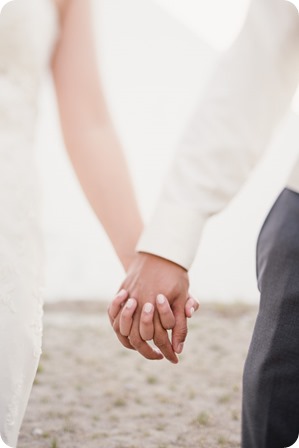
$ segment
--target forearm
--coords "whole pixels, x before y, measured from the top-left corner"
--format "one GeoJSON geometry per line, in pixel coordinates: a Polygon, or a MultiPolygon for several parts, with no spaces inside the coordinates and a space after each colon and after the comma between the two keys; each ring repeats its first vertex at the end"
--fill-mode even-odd
{"type": "Polygon", "coordinates": [[[93,209],[106,231],[125,269],[127,268],[134,254],[134,250],[142,229],[142,221],[138,209],[126,162],[119,142],[111,123],[109,121],[104,124],[94,125],[87,129],[80,129],[79,131],[65,132],[65,140],[70,158],[83,190],[93,209]]]}
{"type": "Polygon", "coordinates": [[[53,56],[52,70],[63,136],[73,166],[84,191],[97,216],[103,225],[122,263],[126,270],[134,253],[134,247],[141,231],[142,224],[130,179],[128,168],[109,113],[98,68],[98,62],[91,17],[91,2],[87,0],[74,0],[65,2],[61,17],[61,33],[53,56]]]}
{"type": "Polygon", "coordinates": [[[287,2],[279,0],[253,0],[249,12],[244,28],[234,45],[224,56],[212,78],[188,128],[178,148],[173,165],[168,176],[156,211],[148,228],[143,235],[138,247],[140,251],[150,252],[169,259],[189,269],[194,258],[202,230],[208,218],[222,209],[240,188],[268,143],[276,126],[288,109],[299,79],[299,18],[295,8],[287,2]],[[173,223],[170,229],[169,222],[173,223]]]}

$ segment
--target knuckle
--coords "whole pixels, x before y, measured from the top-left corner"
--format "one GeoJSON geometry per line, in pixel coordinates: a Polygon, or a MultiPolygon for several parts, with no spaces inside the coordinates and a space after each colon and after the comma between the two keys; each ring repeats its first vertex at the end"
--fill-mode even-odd
{"type": "Polygon", "coordinates": [[[129,309],[125,308],[124,308],[121,314],[121,318],[124,320],[127,320],[131,318],[131,311],[129,309]]]}
{"type": "Polygon", "coordinates": [[[153,325],[152,318],[147,316],[143,316],[142,314],[141,319],[141,325],[146,326],[147,328],[152,326],[153,325]]]}
{"type": "Polygon", "coordinates": [[[119,331],[122,336],[127,337],[128,335],[128,333],[127,328],[121,325],[119,331]]]}
{"type": "Polygon", "coordinates": [[[117,320],[115,320],[113,324],[113,330],[117,333],[119,333],[119,321],[117,320]]]}
{"type": "Polygon", "coordinates": [[[156,336],[155,338],[154,336],[154,342],[157,347],[166,347],[167,345],[167,343],[166,338],[160,336],[156,336]]]}
{"type": "Polygon", "coordinates": [[[134,347],[137,351],[141,351],[142,347],[143,347],[144,341],[143,341],[140,339],[134,346],[134,347]]]}
{"type": "Polygon", "coordinates": [[[170,325],[174,325],[176,321],[174,316],[172,315],[174,314],[168,314],[164,316],[161,316],[161,321],[170,325]]]}
{"type": "Polygon", "coordinates": [[[184,341],[187,337],[188,331],[187,326],[186,328],[180,329],[177,333],[177,337],[182,340],[184,341]]]}
{"type": "Polygon", "coordinates": [[[153,324],[148,324],[150,323],[145,324],[141,323],[140,328],[139,330],[141,335],[150,335],[152,336],[151,339],[152,339],[154,332],[154,329],[153,324]]]}
{"type": "Polygon", "coordinates": [[[162,317],[165,317],[172,314],[169,308],[167,307],[162,307],[164,308],[160,308],[159,313],[162,317]]]}
{"type": "Polygon", "coordinates": [[[143,343],[141,339],[139,337],[133,336],[129,339],[131,345],[137,350],[140,349],[143,343]]]}
{"type": "Polygon", "coordinates": [[[116,316],[115,317],[115,313],[113,313],[113,311],[110,305],[107,310],[107,313],[110,319],[114,320],[116,316]]]}
{"type": "Polygon", "coordinates": [[[152,340],[152,335],[146,334],[145,333],[141,335],[142,339],[144,340],[142,341],[148,341],[152,340]]]}

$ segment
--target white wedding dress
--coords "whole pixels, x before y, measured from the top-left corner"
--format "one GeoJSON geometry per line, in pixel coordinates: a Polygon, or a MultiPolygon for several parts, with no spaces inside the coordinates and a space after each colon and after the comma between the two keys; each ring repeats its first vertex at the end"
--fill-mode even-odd
{"type": "Polygon", "coordinates": [[[42,323],[42,296],[41,292],[42,280],[41,264],[42,248],[39,221],[39,186],[35,163],[34,142],[36,116],[39,90],[41,79],[48,67],[58,31],[58,21],[57,12],[52,0],[14,0],[4,7],[0,16],[0,358],[0,434],[5,443],[12,447],[16,447],[19,430],[25,411],[41,353],[42,323]]]}

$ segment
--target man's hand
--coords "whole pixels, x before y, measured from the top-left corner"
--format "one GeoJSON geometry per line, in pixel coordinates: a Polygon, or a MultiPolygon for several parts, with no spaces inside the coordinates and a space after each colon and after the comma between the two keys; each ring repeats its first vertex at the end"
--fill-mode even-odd
{"type": "Polygon", "coordinates": [[[108,311],[111,323],[119,339],[124,346],[136,350],[145,357],[149,359],[162,359],[163,355],[170,361],[174,363],[179,362],[176,353],[181,353],[187,333],[186,313],[189,318],[197,307],[197,302],[192,299],[188,300],[189,281],[187,272],[181,267],[169,261],[153,255],[142,253],[138,253],[129,268],[126,280],[122,284],[120,292],[110,306],[108,311]],[[158,352],[145,341],[153,339],[160,352],[158,352]],[[172,336],[172,344],[169,340],[167,329],[173,329],[172,336]],[[189,303],[185,313],[185,305],[189,303]],[[155,311],[155,304],[158,311],[155,311]]]}

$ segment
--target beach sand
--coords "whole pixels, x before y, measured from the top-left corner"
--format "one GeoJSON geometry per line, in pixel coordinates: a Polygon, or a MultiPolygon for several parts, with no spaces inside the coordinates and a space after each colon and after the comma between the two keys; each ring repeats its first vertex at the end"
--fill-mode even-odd
{"type": "Polygon", "coordinates": [[[18,448],[172,448],[195,448],[240,447],[240,422],[242,370],[257,311],[256,307],[239,304],[231,305],[203,304],[200,311],[189,321],[189,334],[179,365],[173,365],[166,361],[147,361],[135,352],[127,350],[121,346],[110,327],[106,313],[106,305],[101,302],[64,302],[45,305],[43,353],[19,439],[18,448]]]}

